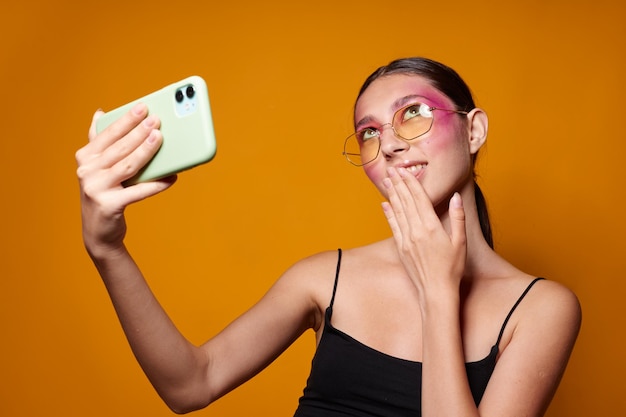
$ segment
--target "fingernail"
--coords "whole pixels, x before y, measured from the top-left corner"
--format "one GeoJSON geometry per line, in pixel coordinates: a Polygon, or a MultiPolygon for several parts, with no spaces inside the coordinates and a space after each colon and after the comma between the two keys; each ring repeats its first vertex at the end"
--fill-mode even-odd
{"type": "Polygon", "coordinates": [[[147,142],[151,144],[157,141],[157,135],[155,130],[152,130],[149,135],[147,139],[147,142]]]}
{"type": "Polygon", "coordinates": [[[383,181],[383,185],[387,188],[391,188],[393,184],[392,183],[390,179],[391,178],[384,178],[383,181]]]}
{"type": "Polygon", "coordinates": [[[156,124],[156,117],[154,116],[148,116],[143,122],[144,127],[149,128],[153,128],[156,124]]]}
{"type": "Polygon", "coordinates": [[[140,115],[144,114],[146,108],[145,104],[141,103],[137,103],[132,109],[132,112],[136,115],[140,115]]]}
{"type": "Polygon", "coordinates": [[[451,199],[451,206],[454,208],[462,208],[463,206],[462,199],[459,193],[457,192],[455,192],[451,199]]]}
{"type": "Polygon", "coordinates": [[[387,172],[390,177],[396,175],[396,171],[395,168],[391,167],[389,167],[388,169],[387,167],[387,172]]]}

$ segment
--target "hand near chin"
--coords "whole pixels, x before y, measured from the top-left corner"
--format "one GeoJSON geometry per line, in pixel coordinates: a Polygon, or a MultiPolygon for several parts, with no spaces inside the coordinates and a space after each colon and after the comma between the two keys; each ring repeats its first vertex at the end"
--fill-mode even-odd
{"type": "Polygon", "coordinates": [[[445,229],[421,183],[410,173],[402,169],[389,169],[389,176],[383,182],[388,192],[388,202],[383,203],[383,208],[394,237],[401,260],[407,272],[418,289],[420,296],[425,296],[430,293],[444,291],[458,291],[465,266],[466,254],[465,214],[460,194],[455,193],[449,204],[450,232],[445,229]]]}
{"type": "Polygon", "coordinates": [[[93,256],[100,249],[110,250],[121,247],[126,230],[123,213],[126,206],[167,189],[173,184],[175,177],[153,182],[134,185],[126,188],[121,185],[123,181],[133,176],[157,151],[162,141],[157,117],[147,117],[147,107],[138,105],[102,132],[96,135],[95,122],[103,113],[99,111],[95,113],[89,132],[89,143],[75,153],[78,165],[77,172],[80,188],[83,229],[83,237],[87,248],[93,256]]]}

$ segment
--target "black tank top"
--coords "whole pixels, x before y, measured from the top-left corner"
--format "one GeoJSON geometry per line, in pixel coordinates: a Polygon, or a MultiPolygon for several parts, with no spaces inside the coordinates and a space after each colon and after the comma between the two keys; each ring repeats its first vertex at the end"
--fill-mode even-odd
{"type": "MultiPolygon", "coordinates": [[[[421,416],[421,378],[422,364],[388,355],[371,348],[332,326],[331,320],[341,261],[341,249],[339,255],[333,292],[330,304],[325,313],[325,324],[319,345],[313,358],[311,372],[294,417],[336,417],[340,416],[371,417],[421,416]]],[[[536,278],[529,285],[514,305],[505,319],[497,339],[488,356],[480,361],[465,363],[470,387],[475,403],[479,404],[495,366],[499,343],[507,323],[513,312],[536,281],[543,278],[536,278]]]]}

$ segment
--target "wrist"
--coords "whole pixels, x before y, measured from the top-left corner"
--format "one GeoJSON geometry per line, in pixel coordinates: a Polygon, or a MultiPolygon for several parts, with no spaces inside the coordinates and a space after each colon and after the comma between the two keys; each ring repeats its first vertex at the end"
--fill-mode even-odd
{"type": "Polygon", "coordinates": [[[123,242],[115,243],[90,243],[85,239],[85,247],[90,257],[96,266],[105,264],[108,262],[116,260],[123,256],[127,256],[128,252],[123,242]]]}
{"type": "Polygon", "coordinates": [[[452,286],[449,288],[444,288],[443,286],[439,288],[433,288],[423,292],[423,296],[421,302],[422,316],[425,321],[431,318],[446,320],[446,317],[454,317],[458,318],[460,311],[460,296],[459,289],[452,286]]]}

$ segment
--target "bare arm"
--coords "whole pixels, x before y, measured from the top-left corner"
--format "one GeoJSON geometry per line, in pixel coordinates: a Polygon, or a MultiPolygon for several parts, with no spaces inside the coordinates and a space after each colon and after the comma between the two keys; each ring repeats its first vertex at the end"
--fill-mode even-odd
{"type": "Polygon", "coordinates": [[[488,416],[508,415],[513,416],[542,416],[546,411],[556,391],[567,364],[579,331],[581,320],[581,309],[577,298],[570,290],[553,281],[540,281],[519,306],[518,318],[514,324],[512,337],[502,350],[498,362],[479,408],[481,415],[488,416]]]}
{"type": "Polygon", "coordinates": [[[89,135],[89,143],[76,153],[80,185],[84,243],[105,284],[129,343],[139,363],[161,397],[175,412],[186,412],[203,407],[251,377],[268,364],[307,328],[312,326],[315,309],[306,275],[315,273],[315,262],[305,262],[287,272],[274,286],[261,301],[222,332],[201,346],[192,345],[177,329],[158,302],[124,244],[126,229],[124,210],[128,205],[163,191],[173,184],[175,177],[125,188],[120,184],[136,173],[156,152],[161,142],[158,119],[148,115],[145,106],[139,105],[97,136],[93,125],[102,112],[96,112],[89,135]]]}

